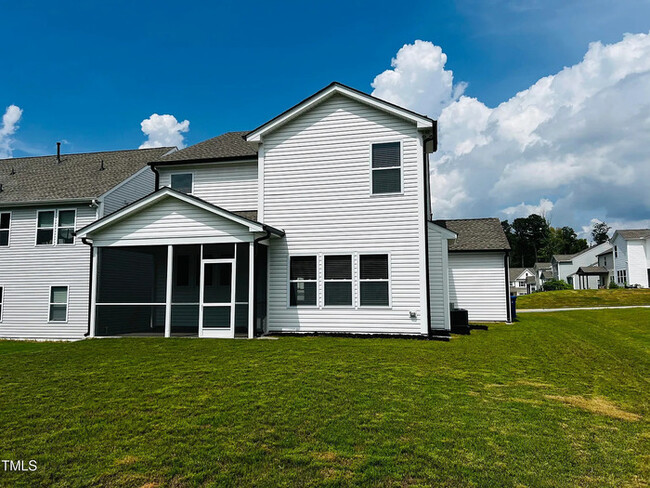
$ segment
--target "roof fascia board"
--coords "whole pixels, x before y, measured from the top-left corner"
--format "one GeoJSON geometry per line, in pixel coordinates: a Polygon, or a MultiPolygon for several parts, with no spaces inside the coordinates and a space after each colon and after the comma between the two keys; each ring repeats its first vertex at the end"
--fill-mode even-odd
{"type": "Polygon", "coordinates": [[[209,163],[248,162],[255,162],[258,160],[253,156],[239,156],[237,157],[204,158],[162,161],[155,161],[147,163],[150,166],[156,167],[159,166],[183,165],[190,164],[209,163]]]}
{"type": "Polygon", "coordinates": [[[61,205],[82,204],[90,204],[97,199],[89,196],[88,198],[70,199],[46,200],[31,201],[17,202],[0,202],[0,208],[22,207],[37,206],[61,205]]]}
{"type": "Polygon", "coordinates": [[[335,83],[306,99],[284,113],[268,122],[246,135],[246,141],[251,142],[260,142],[263,135],[271,131],[293,119],[336,93],[344,95],[360,102],[409,120],[416,123],[418,129],[427,130],[431,130],[433,120],[423,116],[419,116],[409,111],[364,93],[356,91],[344,86],[335,83]]]}
{"type": "Polygon", "coordinates": [[[457,239],[458,235],[455,233],[430,221],[429,220],[428,225],[432,226],[434,230],[441,234],[443,238],[450,240],[451,239],[457,239]]]}

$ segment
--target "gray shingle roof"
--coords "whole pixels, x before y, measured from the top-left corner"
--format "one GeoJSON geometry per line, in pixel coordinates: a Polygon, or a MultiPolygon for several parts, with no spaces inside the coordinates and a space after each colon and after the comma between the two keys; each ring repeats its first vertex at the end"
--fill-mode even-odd
{"type": "Polygon", "coordinates": [[[177,151],[159,159],[157,162],[168,164],[172,162],[183,162],[232,159],[257,158],[257,144],[246,142],[243,138],[249,131],[239,131],[235,132],[229,132],[177,151]]]}
{"type": "Polygon", "coordinates": [[[609,272],[606,268],[598,266],[592,265],[593,266],[588,266],[580,267],[577,271],[578,274],[606,274],[609,272]]]}
{"type": "Polygon", "coordinates": [[[3,189],[0,193],[0,205],[4,204],[75,199],[88,199],[97,198],[144,167],[150,162],[157,159],[174,148],[170,147],[159,148],[89,153],[62,154],[60,164],[56,155],[35,157],[4,159],[0,159],[0,183],[3,189]],[[100,170],[103,160],[104,170],[100,170]]]}
{"type": "Polygon", "coordinates": [[[575,255],[573,254],[556,254],[558,255],[553,255],[553,257],[556,261],[561,262],[570,262],[575,255]]]}
{"type": "Polygon", "coordinates": [[[436,220],[434,223],[451,231],[458,235],[457,240],[449,242],[449,251],[478,251],[501,250],[511,250],[507,238],[498,218],[481,218],[479,219],[468,219],[436,220]]]}
{"type": "Polygon", "coordinates": [[[626,239],[631,239],[650,238],[650,229],[628,229],[626,230],[618,230],[617,233],[626,239]]]}
{"type": "Polygon", "coordinates": [[[514,280],[521,274],[526,270],[527,270],[532,273],[532,270],[529,268],[509,268],[509,273],[511,281],[512,280],[514,280]]]}
{"type": "Polygon", "coordinates": [[[550,269],[552,268],[552,264],[549,262],[538,262],[534,264],[534,269],[537,270],[543,270],[550,269]]]}

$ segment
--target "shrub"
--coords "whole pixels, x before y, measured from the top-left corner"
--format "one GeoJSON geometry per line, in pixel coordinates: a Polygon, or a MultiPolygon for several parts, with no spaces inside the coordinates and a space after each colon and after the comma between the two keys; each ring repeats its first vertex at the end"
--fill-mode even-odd
{"type": "Polygon", "coordinates": [[[610,281],[608,288],[611,289],[618,289],[621,287],[613,281],[610,281]]]}
{"type": "Polygon", "coordinates": [[[544,283],[543,287],[544,291],[549,291],[568,290],[572,290],[573,288],[572,286],[563,280],[549,280],[544,283]]]}

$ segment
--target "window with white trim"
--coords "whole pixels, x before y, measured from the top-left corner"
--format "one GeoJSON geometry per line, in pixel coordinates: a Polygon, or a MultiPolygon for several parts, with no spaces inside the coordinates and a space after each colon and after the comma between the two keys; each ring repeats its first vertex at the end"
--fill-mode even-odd
{"type": "Polygon", "coordinates": [[[401,146],[401,142],[389,142],[387,143],[376,143],[372,144],[371,157],[371,178],[372,194],[392,194],[401,193],[402,189],[401,146]]]}
{"type": "Polygon", "coordinates": [[[619,284],[623,284],[627,283],[627,271],[625,270],[618,270],[617,273],[617,281],[619,284]]]}
{"type": "Polygon", "coordinates": [[[8,212],[2,212],[0,215],[0,246],[4,247],[9,245],[10,234],[11,214],[8,212]]]}
{"type": "Polygon", "coordinates": [[[74,244],[74,234],[76,219],[76,210],[72,209],[72,210],[58,210],[57,229],[57,244],[74,244]]]}
{"type": "Polygon", "coordinates": [[[330,255],[324,257],[325,272],[324,273],[324,306],[352,306],[352,255],[330,255]]]}
{"type": "Polygon", "coordinates": [[[36,245],[55,245],[74,244],[74,233],[76,222],[76,209],[68,210],[57,210],[37,211],[37,220],[36,245]]]}
{"type": "Polygon", "coordinates": [[[49,316],[49,322],[67,322],[68,304],[68,286],[52,286],[50,289],[49,316]]]}
{"type": "Polygon", "coordinates": [[[193,192],[193,173],[178,173],[171,175],[171,188],[178,191],[183,193],[190,194],[193,192]]]}
{"type": "Polygon", "coordinates": [[[39,211],[37,215],[37,226],[36,245],[50,245],[54,243],[55,211],[51,210],[52,211],[39,211]]]}
{"type": "Polygon", "coordinates": [[[1,323],[3,318],[4,292],[4,287],[0,286],[0,321],[1,323]]]}
{"type": "Polygon", "coordinates": [[[390,302],[389,263],[387,254],[368,254],[359,256],[359,302],[361,307],[368,306],[389,306],[390,302]]]}
{"type": "Polygon", "coordinates": [[[318,276],[317,269],[317,256],[290,256],[289,285],[289,292],[290,296],[289,303],[290,306],[317,306],[317,280],[318,276]]]}

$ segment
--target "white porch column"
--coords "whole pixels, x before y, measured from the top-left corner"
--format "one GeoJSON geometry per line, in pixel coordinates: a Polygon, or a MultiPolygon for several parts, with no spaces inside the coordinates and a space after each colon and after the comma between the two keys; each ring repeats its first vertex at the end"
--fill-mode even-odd
{"type": "Polygon", "coordinates": [[[255,275],[254,250],[254,242],[250,242],[249,247],[249,275],[248,308],[248,338],[253,338],[254,336],[255,319],[254,314],[254,296],[255,284],[254,279],[255,275]]]}
{"type": "Polygon", "coordinates": [[[96,329],[96,309],[97,295],[98,283],[97,279],[98,275],[98,265],[99,261],[98,256],[99,248],[92,246],[92,268],[90,288],[90,315],[89,319],[90,323],[89,332],[89,337],[95,337],[96,329]]]}
{"type": "Polygon", "coordinates": [[[171,319],[172,305],[173,263],[173,245],[168,245],[167,265],[166,282],[166,291],[165,314],[165,324],[164,337],[171,337],[171,319]]]}

